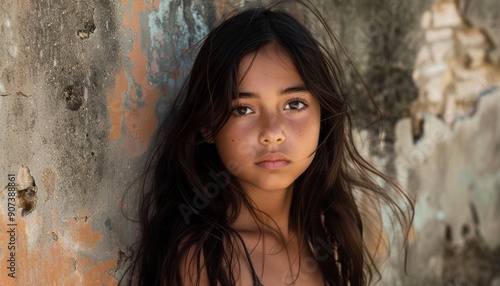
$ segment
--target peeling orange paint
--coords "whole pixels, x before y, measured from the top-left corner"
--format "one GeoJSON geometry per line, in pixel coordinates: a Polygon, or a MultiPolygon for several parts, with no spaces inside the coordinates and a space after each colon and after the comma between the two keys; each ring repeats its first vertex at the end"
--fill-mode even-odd
{"type": "MultiPolygon", "coordinates": [[[[156,9],[157,11],[159,3],[162,0],[145,0],[141,1],[129,0],[122,0],[122,4],[126,6],[127,5],[131,3],[132,3],[132,12],[144,11],[145,10],[151,11],[152,9],[156,9]]],[[[131,14],[136,18],[138,14],[131,14]]]]}
{"type": "Polygon", "coordinates": [[[82,285],[86,286],[103,285],[117,285],[118,281],[109,273],[116,267],[116,260],[113,259],[94,265],[91,258],[81,258],[78,262],[77,270],[82,269],[85,277],[82,285]]]}
{"type": "MultiPolygon", "coordinates": [[[[77,220],[73,217],[69,217],[62,221],[52,209],[50,218],[46,218],[33,212],[31,220],[41,224],[43,229],[47,219],[51,221],[52,229],[59,235],[57,240],[52,239],[52,231],[42,231],[35,244],[28,244],[29,239],[27,232],[29,226],[24,218],[16,217],[17,228],[16,249],[16,279],[11,279],[2,270],[0,278],[0,285],[104,285],[117,285],[118,281],[113,275],[116,268],[116,259],[113,254],[117,252],[109,250],[111,259],[104,261],[95,261],[96,247],[104,239],[100,233],[91,229],[91,221],[77,220]],[[61,226],[62,232],[57,231],[57,225],[61,226]]],[[[0,256],[0,261],[6,261],[9,255],[2,246],[2,252],[0,256]]],[[[0,236],[0,242],[8,241],[8,233],[1,231],[0,236]]],[[[0,216],[0,225],[8,225],[6,216],[0,216]]]]}
{"type": "Polygon", "coordinates": [[[110,108],[109,114],[111,123],[110,140],[123,139],[122,143],[128,157],[135,157],[144,153],[147,149],[148,145],[157,125],[157,117],[155,111],[155,103],[159,96],[159,92],[157,88],[150,85],[147,79],[148,75],[147,67],[151,64],[148,61],[147,52],[144,52],[141,45],[141,29],[139,16],[144,13],[158,8],[158,1],[151,1],[154,3],[147,3],[144,1],[127,1],[125,0],[121,2],[127,9],[123,16],[122,23],[122,30],[129,32],[133,42],[131,50],[126,51],[125,56],[133,66],[119,68],[115,75],[116,77],[115,86],[107,97],[110,108]],[[131,107],[125,107],[124,104],[126,96],[130,96],[131,107]]]}
{"type": "Polygon", "coordinates": [[[80,247],[84,250],[93,250],[98,242],[102,241],[103,237],[100,233],[91,230],[90,221],[85,222],[81,221],[76,221],[71,219],[66,227],[64,228],[69,229],[68,233],[71,239],[72,237],[74,241],[80,247]]]}
{"type": "Polygon", "coordinates": [[[114,90],[107,95],[107,98],[109,106],[109,114],[111,126],[110,135],[110,140],[115,140],[121,137],[121,129],[123,118],[123,109],[124,97],[128,89],[128,84],[124,69],[119,71],[115,73],[115,85],[114,90]]]}
{"type": "Polygon", "coordinates": [[[136,89],[132,88],[130,93],[131,101],[131,109],[127,112],[125,114],[125,119],[126,125],[128,129],[128,135],[129,133],[132,137],[136,138],[138,137],[140,120],[141,119],[139,113],[137,105],[137,100],[136,89]]]}
{"type": "MultiPolygon", "coordinates": [[[[138,124],[137,137],[129,136],[128,139],[129,143],[139,143],[137,144],[128,144],[126,145],[138,147],[141,149],[132,149],[126,148],[129,156],[136,156],[141,154],[146,150],[150,138],[153,134],[157,124],[156,114],[154,108],[155,103],[159,95],[157,88],[152,87],[148,82],[146,68],[148,65],[148,60],[146,55],[142,52],[140,38],[135,38],[132,50],[128,52],[128,55],[133,64],[131,75],[137,83],[142,83],[142,99],[147,104],[143,109],[138,110],[138,114],[134,114],[130,116],[138,115],[139,117],[136,124],[138,124]],[[137,142],[130,142],[131,141],[139,141],[137,142]]],[[[132,22],[132,31],[139,33],[140,27],[138,20],[138,16],[136,16],[137,21],[132,22]]],[[[136,98],[137,92],[134,88],[132,98],[136,98]]],[[[133,125],[127,125],[127,127],[133,128],[133,125]]],[[[133,135],[133,133],[129,133],[129,135],[133,135]]]]}

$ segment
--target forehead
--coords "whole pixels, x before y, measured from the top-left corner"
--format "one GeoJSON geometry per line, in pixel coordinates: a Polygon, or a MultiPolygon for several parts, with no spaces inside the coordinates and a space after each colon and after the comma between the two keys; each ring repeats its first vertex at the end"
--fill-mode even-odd
{"type": "Polygon", "coordinates": [[[286,88],[286,85],[294,85],[303,83],[302,79],[299,74],[292,60],[282,48],[274,44],[270,44],[258,50],[243,57],[238,67],[238,89],[245,89],[249,88],[254,89],[270,84],[279,85],[283,85],[282,88],[286,88]]]}

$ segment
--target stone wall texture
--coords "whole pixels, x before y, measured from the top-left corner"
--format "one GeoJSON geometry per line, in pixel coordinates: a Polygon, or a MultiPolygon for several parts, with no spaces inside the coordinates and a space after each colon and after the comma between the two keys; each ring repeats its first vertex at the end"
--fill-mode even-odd
{"type": "MultiPolygon", "coordinates": [[[[132,220],[136,206],[134,180],[139,174],[147,149],[158,123],[165,114],[192,62],[189,49],[205,35],[226,9],[249,2],[244,0],[117,0],[107,1],[85,0],[10,0],[0,3],[0,285],[116,285],[133,255],[138,226],[132,220]]],[[[500,285],[500,58],[500,5],[497,0],[418,1],[402,0],[314,0],[316,4],[357,63],[383,115],[383,119],[360,99],[354,102],[364,150],[372,161],[394,176],[416,201],[416,211],[408,263],[408,275],[404,273],[401,253],[395,247],[382,269],[383,277],[378,285],[500,285]]]]}

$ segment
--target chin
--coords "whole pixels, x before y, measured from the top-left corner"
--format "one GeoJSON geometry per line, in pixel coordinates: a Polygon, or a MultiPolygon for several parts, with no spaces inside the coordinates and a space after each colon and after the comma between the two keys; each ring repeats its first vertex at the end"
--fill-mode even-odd
{"type": "Polygon", "coordinates": [[[287,190],[292,189],[292,183],[282,183],[270,182],[268,183],[256,184],[257,187],[262,190],[267,191],[274,191],[287,190]]]}

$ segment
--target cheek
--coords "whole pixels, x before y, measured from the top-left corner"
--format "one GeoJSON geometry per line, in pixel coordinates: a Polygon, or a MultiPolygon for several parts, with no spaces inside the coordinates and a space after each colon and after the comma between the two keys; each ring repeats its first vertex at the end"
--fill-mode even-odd
{"type": "Polygon", "coordinates": [[[220,156],[222,160],[232,160],[241,161],[248,160],[257,154],[254,146],[250,143],[254,142],[250,139],[252,139],[253,133],[251,127],[239,125],[228,123],[220,132],[215,139],[215,143],[220,156]]]}
{"type": "Polygon", "coordinates": [[[315,117],[311,117],[304,120],[297,121],[292,123],[295,137],[305,142],[317,142],[319,139],[320,119],[315,117]]]}
{"type": "Polygon", "coordinates": [[[227,132],[232,130],[223,129],[216,137],[215,142],[216,147],[220,157],[223,163],[227,165],[230,162],[237,162],[241,161],[239,154],[241,154],[245,151],[242,142],[245,142],[238,135],[233,132],[227,132]]]}
{"type": "Polygon", "coordinates": [[[240,140],[236,137],[228,134],[220,134],[223,136],[217,136],[215,142],[218,153],[220,158],[222,162],[230,173],[234,175],[238,175],[241,165],[242,165],[240,159],[237,155],[239,153],[237,149],[239,144],[240,144],[240,140]]]}

